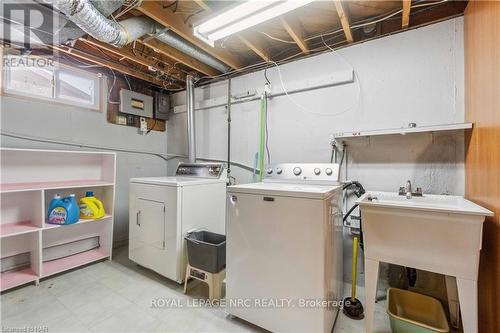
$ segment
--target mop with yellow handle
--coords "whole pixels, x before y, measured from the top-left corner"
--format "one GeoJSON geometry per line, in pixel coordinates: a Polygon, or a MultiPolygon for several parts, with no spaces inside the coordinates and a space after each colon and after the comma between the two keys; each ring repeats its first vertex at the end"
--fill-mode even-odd
{"type": "Polygon", "coordinates": [[[356,297],[356,286],[357,264],[357,255],[358,241],[358,237],[355,236],[353,239],[353,247],[352,270],[352,281],[351,296],[344,299],[343,304],[343,313],[347,316],[352,319],[357,319],[357,320],[361,319],[365,316],[363,315],[364,311],[362,304],[356,297]]]}

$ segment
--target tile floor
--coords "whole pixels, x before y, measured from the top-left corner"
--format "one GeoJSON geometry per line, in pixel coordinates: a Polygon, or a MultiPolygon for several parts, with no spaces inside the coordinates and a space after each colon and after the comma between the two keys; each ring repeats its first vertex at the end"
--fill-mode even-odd
{"type": "MultiPolygon", "coordinates": [[[[113,261],[104,261],[52,277],[41,281],[40,286],[31,285],[6,292],[1,297],[1,319],[2,333],[8,328],[21,328],[36,327],[41,328],[40,332],[260,332],[264,331],[238,319],[231,319],[221,308],[186,308],[178,309],[170,307],[157,308],[151,307],[151,301],[158,298],[186,301],[194,296],[206,296],[208,292],[204,285],[193,281],[190,285],[189,296],[184,295],[181,286],[133,263],[127,259],[127,247],[115,249],[113,261]]],[[[335,326],[334,333],[364,333],[364,321],[354,321],[340,313],[335,326]]],[[[376,333],[390,332],[388,320],[385,310],[385,300],[377,304],[375,323],[376,333]]],[[[363,301],[363,293],[361,289],[359,297],[363,301]]]]}

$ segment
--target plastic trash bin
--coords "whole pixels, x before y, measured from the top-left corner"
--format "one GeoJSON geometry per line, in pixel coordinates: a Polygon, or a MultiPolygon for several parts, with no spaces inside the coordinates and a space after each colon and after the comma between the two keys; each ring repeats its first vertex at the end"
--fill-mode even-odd
{"type": "Polygon", "coordinates": [[[409,291],[395,288],[389,288],[388,293],[387,312],[389,316],[392,333],[414,333],[449,332],[449,328],[446,316],[444,312],[442,304],[434,298],[409,291]]]}
{"type": "Polygon", "coordinates": [[[185,238],[187,242],[187,246],[189,265],[204,271],[212,273],[218,273],[226,266],[226,237],[227,236],[207,231],[194,231],[187,234],[185,238]]]}

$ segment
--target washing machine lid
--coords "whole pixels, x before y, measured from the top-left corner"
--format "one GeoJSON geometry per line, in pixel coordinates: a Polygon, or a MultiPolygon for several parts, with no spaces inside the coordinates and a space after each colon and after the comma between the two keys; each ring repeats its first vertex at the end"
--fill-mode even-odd
{"type": "Polygon", "coordinates": [[[228,193],[237,193],[276,196],[283,196],[303,198],[323,199],[329,197],[334,191],[341,191],[341,186],[329,184],[327,185],[306,184],[298,183],[268,182],[262,182],[258,183],[254,183],[228,186],[228,193]]]}
{"type": "Polygon", "coordinates": [[[136,183],[156,185],[167,186],[177,186],[175,187],[184,186],[189,186],[202,184],[219,183],[225,183],[226,181],[225,179],[215,178],[210,178],[188,177],[145,177],[143,178],[131,178],[130,181],[132,183],[136,183]]]}

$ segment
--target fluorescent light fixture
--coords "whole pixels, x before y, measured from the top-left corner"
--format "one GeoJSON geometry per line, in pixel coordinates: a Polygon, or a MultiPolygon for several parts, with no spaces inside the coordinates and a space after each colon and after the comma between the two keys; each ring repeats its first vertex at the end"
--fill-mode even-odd
{"type": "Polygon", "coordinates": [[[213,17],[197,26],[194,27],[194,35],[214,47],[214,42],[223,38],[279,16],[283,14],[313,2],[315,0],[250,0],[242,3],[213,17]]]}

